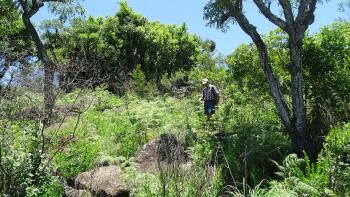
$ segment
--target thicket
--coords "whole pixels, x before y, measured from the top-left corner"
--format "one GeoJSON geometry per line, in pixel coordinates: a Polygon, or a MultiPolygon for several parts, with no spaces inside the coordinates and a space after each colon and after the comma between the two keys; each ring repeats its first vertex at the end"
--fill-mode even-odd
{"type": "Polygon", "coordinates": [[[41,26],[48,43],[56,50],[57,57],[63,66],[60,76],[62,81],[72,81],[71,86],[66,88],[69,90],[77,86],[82,87],[79,81],[82,81],[94,79],[96,85],[107,84],[110,91],[119,92],[125,92],[127,88],[125,84],[130,78],[129,73],[133,71],[139,65],[145,76],[145,80],[160,85],[159,81],[164,74],[172,75],[175,71],[184,70],[188,70],[195,66],[197,56],[200,52],[201,48],[201,41],[199,37],[188,33],[186,25],[182,24],[181,26],[160,24],[159,22],[155,22],[149,21],[144,17],[134,12],[125,2],[121,2],[119,11],[115,15],[104,18],[98,18],[90,17],[86,19],[73,19],[70,27],[65,27],[57,21],[47,21],[41,26]],[[82,65],[77,67],[77,64],[82,65]]]}

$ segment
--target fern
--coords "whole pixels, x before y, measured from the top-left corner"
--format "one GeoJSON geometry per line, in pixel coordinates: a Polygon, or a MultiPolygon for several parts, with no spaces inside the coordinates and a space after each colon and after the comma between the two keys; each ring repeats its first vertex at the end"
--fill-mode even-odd
{"type": "MultiPolygon", "coordinates": [[[[285,192],[293,194],[292,195],[296,194],[301,195],[305,195],[318,196],[321,192],[316,188],[312,185],[310,185],[308,181],[303,180],[308,180],[309,176],[313,173],[313,170],[309,160],[307,157],[303,158],[298,158],[296,154],[289,154],[284,160],[282,165],[279,165],[276,161],[272,161],[277,167],[279,171],[275,173],[282,178],[283,178],[283,182],[274,182],[270,183],[271,185],[271,190],[277,190],[283,193],[285,192]]],[[[275,193],[275,191],[272,192],[275,193]]]]}
{"type": "Polygon", "coordinates": [[[288,178],[294,176],[298,176],[302,175],[302,171],[300,170],[299,166],[304,163],[304,159],[302,159],[298,158],[296,154],[290,154],[284,159],[283,164],[284,165],[280,165],[275,161],[271,160],[277,167],[279,171],[275,173],[282,178],[288,178]]]}

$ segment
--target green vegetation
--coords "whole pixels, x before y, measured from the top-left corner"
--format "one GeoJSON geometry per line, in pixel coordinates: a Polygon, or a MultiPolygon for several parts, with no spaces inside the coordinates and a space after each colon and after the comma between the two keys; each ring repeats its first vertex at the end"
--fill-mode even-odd
{"type": "MultiPolygon", "coordinates": [[[[78,176],[87,171],[105,166],[118,166],[121,170],[120,180],[127,185],[131,196],[318,196],[350,196],[350,52],[350,25],[348,21],[337,21],[321,29],[319,33],[305,36],[302,47],[303,75],[303,94],[307,119],[307,134],[317,160],[308,154],[296,155],[293,136],[282,121],[275,104],[269,93],[269,85],[259,64],[259,51],[251,44],[243,44],[226,57],[214,54],[215,43],[187,33],[186,25],[166,25],[150,21],[135,12],[123,1],[120,5],[120,9],[115,15],[104,18],[72,18],[71,25],[67,26],[58,21],[45,21],[41,26],[43,43],[50,51],[47,56],[55,63],[52,94],[53,102],[52,109],[47,103],[45,68],[31,42],[18,35],[27,35],[14,2],[5,0],[0,9],[10,13],[0,20],[0,33],[5,35],[0,42],[0,71],[4,74],[0,78],[0,195],[19,196],[63,196],[78,176]],[[201,82],[202,78],[209,78],[210,82],[219,88],[221,99],[212,122],[206,122],[201,101],[201,82]],[[141,153],[164,136],[171,136],[167,145],[159,143],[154,150],[158,155],[149,152],[140,160],[141,153]],[[13,80],[7,72],[14,68],[13,80]]],[[[290,95],[292,84],[287,66],[290,61],[287,36],[281,29],[269,32],[263,39],[269,52],[269,63],[279,77],[280,93],[289,108],[294,104],[290,95]]],[[[67,1],[50,8],[65,15],[60,6],[75,6],[74,1],[67,1]]]]}

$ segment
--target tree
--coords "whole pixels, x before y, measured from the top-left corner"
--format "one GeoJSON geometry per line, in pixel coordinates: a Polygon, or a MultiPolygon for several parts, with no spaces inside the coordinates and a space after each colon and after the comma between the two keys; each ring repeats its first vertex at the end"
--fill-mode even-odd
{"type": "MultiPolygon", "coordinates": [[[[131,79],[128,73],[133,72],[139,63],[141,69],[145,76],[146,81],[153,81],[160,85],[160,79],[166,72],[168,76],[180,70],[189,70],[196,65],[201,46],[199,37],[189,34],[185,23],[180,26],[172,25],[167,25],[156,22],[149,21],[144,17],[132,10],[123,0],[120,4],[120,8],[116,14],[105,18],[100,18],[90,17],[86,19],[74,19],[70,26],[58,31],[58,37],[48,36],[48,43],[53,43],[54,47],[58,53],[58,58],[64,59],[66,65],[72,64],[72,61],[84,59],[89,62],[98,61],[100,66],[98,66],[93,74],[90,68],[83,69],[87,73],[78,73],[78,77],[79,81],[87,80],[93,78],[100,78],[98,85],[102,83],[106,83],[110,91],[121,93],[125,91],[122,84],[131,79]],[[59,42],[55,41],[56,37],[59,42]]],[[[77,78],[70,73],[77,74],[76,68],[68,68],[62,79],[77,78]]],[[[71,88],[81,87],[78,83],[74,83],[71,88]]]]}
{"type": "Polygon", "coordinates": [[[10,67],[16,65],[16,63],[20,63],[22,65],[26,63],[28,57],[32,55],[30,51],[32,48],[32,43],[28,39],[22,23],[21,21],[20,14],[15,6],[11,0],[1,0],[0,13],[6,13],[6,15],[1,15],[0,18],[0,77],[0,81],[4,78],[6,74],[10,69],[10,67]]]}
{"type": "Polygon", "coordinates": [[[316,8],[316,4],[317,0],[304,0],[298,1],[278,0],[277,5],[282,8],[284,19],[273,13],[270,6],[276,1],[253,0],[254,3],[265,17],[271,22],[288,34],[289,63],[286,65],[291,79],[291,106],[289,106],[282,93],[278,77],[271,65],[269,57],[269,52],[265,43],[256,28],[248,19],[244,13],[243,9],[245,4],[244,0],[210,0],[204,9],[204,18],[208,20],[208,25],[215,25],[221,29],[226,30],[229,22],[237,22],[244,32],[250,36],[257,48],[259,55],[260,65],[263,70],[269,86],[269,91],[277,108],[278,114],[291,138],[294,151],[301,157],[304,150],[311,159],[316,159],[317,154],[312,143],[312,140],[307,130],[307,120],[305,104],[303,92],[303,70],[302,55],[301,51],[305,32],[314,20],[314,12],[316,8]]]}
{"type": "Polygon", "coordinates": [[[350,8],[350,0],[344,0],[340,2],[339,5],[339,10],[344,12],[345,11],[350,8]]]}
{"type": "MultiPolygon", "coordinates": [[[[28,34],[32,39],[36,48],[37,58],[43,63],[44,69],[44,103],[45,107],[44,111],[45,115],[43,121],[44,128],[48,126],[51,113],[53,107],[54,95],[54,84],[53,86],[55,63],[51,59],[49,55],[48,51],[41,39],[37,31],[31,21],[31,17],[32,17],[47,3],[52,13],[60,15],[60,19],[64,20],[68,17],[72,15],[77,11],[82,12],[81,6],[79,5],[78,0],[30,0],[32,1],[24,0],[15,0],[11,3],[19,9],[24,26],[28,34]]],[[[42,152],[44,152],[45,143],[44,139],[43,128],[42,135],[42,152]]]]}
{"type": "Polygon", "coordinates": [[[350,56],[349,50],[350,40],[350,23],[345,21],[337,21],[332,24],[321,28],[320,32],[310,37],[306,37],[303,47],[303,61],[305,66],[305,70],[304,74],[305,78],[305,96],[308,108],[310,108],[308,115],[310,124],[309,125],[312,129],[313,132],[318,131],[324,136],[328,133],[330,126],[340,122],[346,122],[350,120],[349,109],[350,97],[349,93],[350,89],[350,70],[349,66],[350,56]]]}

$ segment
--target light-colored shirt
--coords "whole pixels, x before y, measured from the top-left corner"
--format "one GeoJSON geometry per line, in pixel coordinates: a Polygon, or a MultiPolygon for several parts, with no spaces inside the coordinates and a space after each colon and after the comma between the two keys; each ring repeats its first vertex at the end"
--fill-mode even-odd
{"type": "Polygon", "coordinates": [[[216,86],[212,85],[208,85],[210,86],[203,88],[203,99],[204,101],[215,100],[215,94],[218,95],[219,93],[218,88],[217,90],[216,86]]]}

